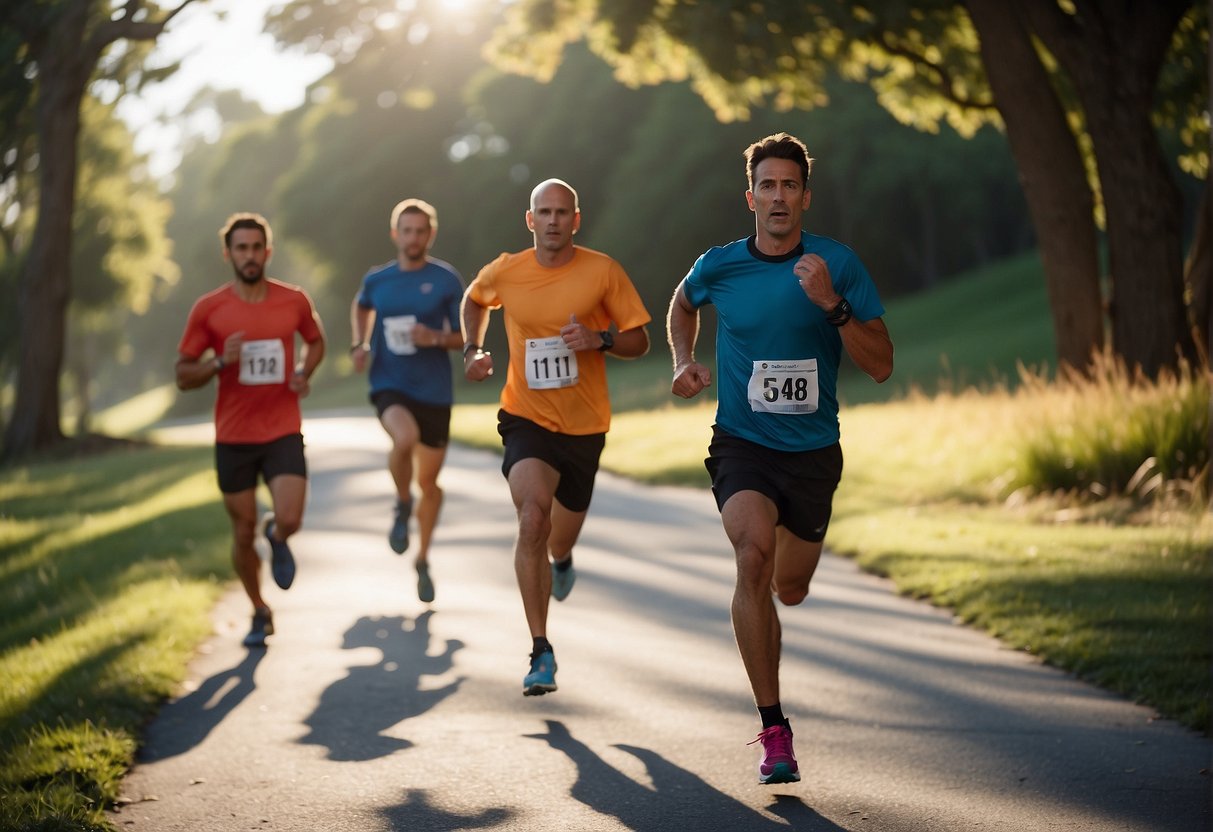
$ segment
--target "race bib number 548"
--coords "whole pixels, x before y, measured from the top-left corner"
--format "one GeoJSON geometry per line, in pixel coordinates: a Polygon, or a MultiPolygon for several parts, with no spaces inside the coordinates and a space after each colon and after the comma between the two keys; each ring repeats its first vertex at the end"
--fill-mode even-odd
{"type": "Polygon", "coordinates": [[[819,393],[817,359],[804,359],[793,361],[754,361],[752,374],[748,386],[748,399],[753,411],[780,414],[801,414],[812,413],[817,410],[819,393]]]}

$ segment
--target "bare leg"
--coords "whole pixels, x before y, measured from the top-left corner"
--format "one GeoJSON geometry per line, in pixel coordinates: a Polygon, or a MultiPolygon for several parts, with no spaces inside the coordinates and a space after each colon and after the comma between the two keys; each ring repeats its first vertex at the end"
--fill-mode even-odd
{"type": "Polygon", "coordinates": [[[307,477],[291,474],[281,474],[269,481],[268,486],[271,496],[274,515],[274,524],[272,538],[284,542],[299,530],[302,524],[307,495],[307,477]]]}
{"type": "Polygon", "coordinates": [[[780,701],[779,676],[781,629],[771,592],[776,559],[775,554],[777,512],[773,502],[755,491],[742,491],[732,496],[722,509],[722,522],[735,551],[737,576],[731,611],[736,641],[758,706],[770,706],[780,701]]]}
{"type": "Polygon", "coordinates": [[[420,538],[420,545],[416,557],[417,562],[424,563],[428,558],[428,553],[443,501],[444,494],[437,481],[438,477],[446,456],[446,448],[434,448],[418,443],[414,452],[416,473],[420,496],[416,509],[416,514],[420,538]]]}
{"type": "Polygon", "coordinates": [[[389,453],[388,466],[396,488],[398,501],[407,502],[411,499],[411,484],[413,476],[413,452],[419,445],[420,430],[413,415],[404,407],[399,405],[392,405],[386,409],[381,417],[381,423],[392,440],[392,447],[389,453]]]}
{"type": "Polygon", "coordinates": [[[514,464],[509,473],[508,482],[518,516],[519,530],[515,550],[515,570],[528,626],[532,637],[546,637],[546,625],[551,584],[550,568],[548,562],[548,548],[552,527],[553,496],[559,481],[559,472],[538,459],[525,459],[514,464]]]}
{"type": "Polygon", "coordinates": [[[257,516],[255,489],[248,489],[240,492],[223,494],[224,505],[229,515],[233,532],[232,557],[233,566],[254,608],[268,607],[260,593],[260,559],[253,545],[257,516]]]}
{"type": "Polygon", "coordinates": [[[578,538],[587,515],[587,511],[573,512],[566,508],[557,500],[553,499],[551,514],[551,532],[548,544],[548,550],[552,560],[563,560],[568,557],[578,538]]]}

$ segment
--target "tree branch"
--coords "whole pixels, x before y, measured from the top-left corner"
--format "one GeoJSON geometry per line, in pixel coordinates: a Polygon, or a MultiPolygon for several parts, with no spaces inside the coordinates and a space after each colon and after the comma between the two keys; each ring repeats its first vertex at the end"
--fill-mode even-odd
{"type": "Polygon", "coordinates": [[[930,61],[923,55],[907,46],[901,44],[889,30],[880,30],[879,37],[881,47],[891,55],[906,58],[916,65],[935,75],[938,79],[936,86],[939,93],[949,101],[961,107],[977,110],[996,110],[993,98],[988,96],[981,100],[975,98],[963,96],[957,93],[957,87],[951,74],[942,65],[930,61]]]}
{"type": "Polygon", "coordinates": [[[197,0],[181,0],[178,6],[168,11],[162,20],[156,21],[138,21],[133,18],[143,9],[143,0],[127,0],[120,17],[107,21],[99,26],[89,42],[89,48],[96,48],[99,54],[105,47],[121,39],[138,40],[155,40],[177,15],[197,0]]]}

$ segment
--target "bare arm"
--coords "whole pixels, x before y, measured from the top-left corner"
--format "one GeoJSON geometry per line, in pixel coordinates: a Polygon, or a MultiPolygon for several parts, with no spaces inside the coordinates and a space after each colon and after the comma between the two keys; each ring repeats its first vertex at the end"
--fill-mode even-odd
{"type": "Polygon", "coordinates": [[[667,316],[668,341],[673,362],[673,379],[671,390],[675,395],[685,398],[692,398],[711,384],[711,373],[707,367],[695,361],[694,348],[698,335],[700,318],[698,310],[691,306],[680,283],[673,295],[667,316]]]}
{"type": "Polygon", "coordinates": [[[244,334],[242,330],[225,338],[223,351],[211,358],[205,359],[180,354],[175,367],[177,387],[182,391],[200,388],[224,370],[238,365],[244,334]]]}
{"type": "Polygon", "coordinates": [[[839,329],[845,350],[858,367],[879,383],[883,382],[891,376],[893,368],[893,345],[886,326],[881,318],[863,321],[853,318],[839,329]]]}
{"type": "Polygon", "coordinates": [[[323,359],[326,351],[326,341],[322,330],[315,340],[306,342],[301,346],[299,360],[288,384],[290,388],[302,397],[306,396],[310,391],[310,379],[316,369],[323,359]]]}
{"type": "MultiPolygon", "coordinates": [[[[844,348],[854,363],[862,370],[879,383],[890,377],[893,367],[893,345],[886,326],[880,318],[862,322],[852,316],[839,329],[844,348]]],[[[794,271],[807,297],[827,314],[834,310],[843,299],[834,289],[827,265],[821,257],[815,254],[804,254],[794,267],[794,271]]]]}
{"type": "Polygon", "coordinates": [[[471,298],[469,292],[465,292],[461,308],[462,329],[464,341],[463,355],[465,375],[469,380],[481,381],[491,375],[493,370],[491,353],[483,351],[482,346],[489,322],[490,312],[486,307],[482,306],[471,298]]]}
{"type": "Polygon", "coordinates": [[[176,382],[178,389],[185,391],[199,388],[205,385],[220,372],[220,364],[218,356],[210,358],[204,360],[196,357],[190,357],[180,353],[175,366],[176,382]]]}
{"type": "Polygon", "coordinates": [[[356,371],[361,372],[365,369],[369,348],[368,343],[374,310],[360,305],[357,294],[351,304],[350,318],[351,322],[351,357],[356,371]]]}
{"type": "MultiPolygon", "coordinates": [[[[616,332],[613,347],[604,351],[621,359],[633,359],[645,355],[651,347],[646,325],[616,332]]],[[[560,333],[567,347],[574,351],[600,351],[605,343],[601,332],[589,329],[581,323],[572,315],[569,323],[561,328],[560,333]]]]}

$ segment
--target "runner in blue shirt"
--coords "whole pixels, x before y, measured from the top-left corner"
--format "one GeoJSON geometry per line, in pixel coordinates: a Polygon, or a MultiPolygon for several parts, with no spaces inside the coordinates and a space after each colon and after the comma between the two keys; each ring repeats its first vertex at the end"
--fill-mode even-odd
{"type": "Polygon", "coordinates": [[[781,630],[772,595],[788,606],[803,601],[819,560],[842,467],[836,391],[837,373],[842,352],[878,383],[888,379],[893,369],[893,344],[881,317],[885,311],[866,268],[850,248],[831,239],[803,232],[801,220],[812,199],[808,184],[812,161],[801,140],[782,132],[753,143],[745,152],[749,189],[745,196],[757,223],[754,236],[703,253],[676,289],[669,308],[668,331],[674,367],[672,393],[690,399],[712,383],[711,371],[693,357],[701,306],[714,304],[717,314],[718,407],[706,464],[725,531],[735,549],[737,580],[731,608],[735,635],[762,722],[759,780],[762,784],[799,781],[790,725],[780,706],[779,669],[781,630]]]}
{"type": "Polygon", "coordinates": [[[435,208],[420,199],[400,201],[391,214],[391,237],[397,247],[397,259],[367,272],[351,307],[352,342],[351,353],[355,369],[361,373],[369,363],[370,398],[392,443],[388,464],[397,492],[394,520],[389,535],[389,546],[400,555],[409,549],[409,522],[413,506],[411,484],[415,477],[420,495],[416,508],[419,539],[416,561],[419,599],[427,603],[434,599],[434,587],[428,568],[428,553],[444,495],[436,480],[445,459],[453,397],[452,371],[448,351],[462,347],[459,310],[464,288],[462,278],[450,264],[428,256],[438,226],[435,208]]]}

